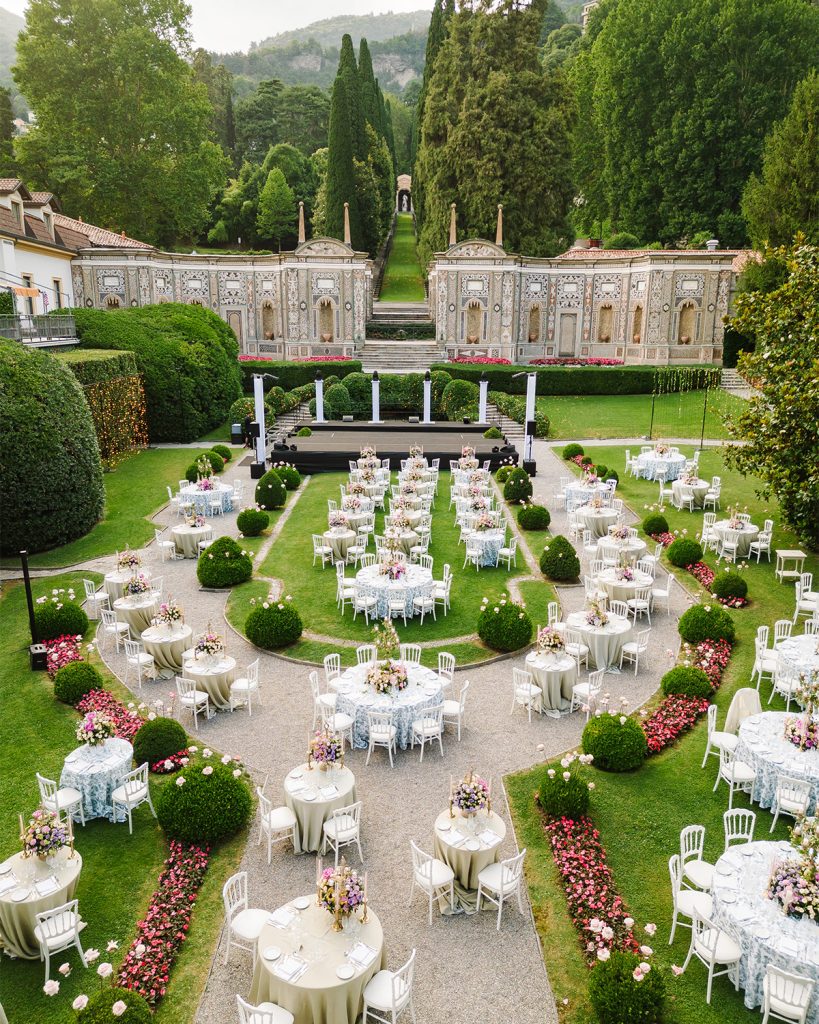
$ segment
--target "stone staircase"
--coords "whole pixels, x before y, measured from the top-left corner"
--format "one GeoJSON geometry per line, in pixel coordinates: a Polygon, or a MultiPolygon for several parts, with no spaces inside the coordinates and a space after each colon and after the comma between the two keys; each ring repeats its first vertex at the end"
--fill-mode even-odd
{"type": "Polygon", "coordinates": [[[487,405],[487,417],[489,422],[499,428],[511,444],[515,445],[522,454],[525,435],[523,425],[500,413],[496,406],[490,402],[487,405]]]}
{"type": "Polygon", "coordinates": [[[395,324],[402,326],[433,326],[429,316],[429,310],[426,302],[383,302],[376,300],[373,304],[371,322],[380,327],[391,326],[395,324]]]}
{"type": "Polygon", "coordinates": [[[734,369],[723,369],[721,377],[721,388],[730,393],[741,397],[749,398],[753,390],[745,379],[734,369]]]}
{"type": "Polygon", "coordinates": [[[442,353],[435,341],[388,340],[371,340],[367,339],[361,351],[357,355],[362,360],[364,372],[408,373],[415,372],[424,372],[433,363],[442,360],[442,353]]]}
{"type": "Polygon", "coordinates": [[[267,432],[269,442],[283,434],[288,434],[293,430],[310,423],[312,419],[309,409],[309,403],[303,402],[293,410],[276,418],[275,424],[270,425],[267,432]]]}

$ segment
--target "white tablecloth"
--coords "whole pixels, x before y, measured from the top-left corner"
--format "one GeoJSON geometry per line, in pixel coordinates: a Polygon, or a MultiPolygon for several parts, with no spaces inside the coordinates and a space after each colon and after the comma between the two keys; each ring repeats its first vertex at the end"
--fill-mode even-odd
{"type": "Polygon", "coordinates": [[[324,839],[323,824],[332,816],[332,812],[357,802],[354,773],[346,766],[323,771],[316,765],[309,769],[306,763],[298,766],[289,773],[284,784],[286,806],[293,812],[297,820],[294,853],[316,852],[320,850],[324,839]],[[333,787],[336,793],[326,792],[333,787]]]}
{"type": "MultiPolygon", "coordinates": [[[[716,863],[712,893],[714,902],[713,917],[717,924],[729,929],[739,941],[742,952],[740,964],[740,983],[746,1007],[753,1008],[761,1005],[763,997],[763,982],[768,964],[819,981],[819,925],[810,919],[804,920],[784,915],[780,904],[764,897],[773,862],[778,859],[786,859],[797,852],[787,843],[755,842],[735,846],[722,855],[716,863]]],[[[811,1002],[807,1020],[814,1024],[819,1023],[819,1001],[814,997],[811,1002]]]]}
{"type": "Polygon", "coordinates": [[[197,527],[184,524],[180,524],[172,528],[171,535],[174,541],[177,554],[185,558],[199,558],[199,542],[209,538],[213,534],[211,525],[197,527]]]}
{"type": "Polygon", "coordinates": [[[152,656],[157,670],[157,675],[162,678],[170,678],[182,672],[183,652],[188,648],[192,632],[192,628],[183,623],[174,626],[170,631],[165,625],[154,625],[143,631],[141,638],[144,651],[152,656]]]}
{"type": "Polygon", "coordinates": [[[388,617],[388,601],[398,592],[405,591],[405,606],[408,617],[413,614],[413,599],[417,596],[426,596],[430,594],[433,586],[433,577],[431,571],[415,564],[409,564],[405,575],[398,581],[391,581],[387,575],[380,575],[380,566],[376,564],[360,570],[356,575],[356,581],[364,593],[375,596],[377,600],[376,614],[380,618],[388,617]]]}
{"type": "Polygon", "coordinates": [[[136,574],[141,574],[150,580],[151,576],[151,572],[149,568],[142,566],[134,570],[116,570],[105,575],[104,580],[104,586],[106,591],[109,595],[110,601],[112,602],[122,597],[124,585],[136,574]]]}
{"type": "Polygon", "coordinates": [[[607,536],[609,528],[617,522],[619,513],[614,509],[609,507],[601,508],[596,508],[588,506],[583,506],[576,511],[577,519],[583,528],[589,529],[593,538],[602,538],[607,536]]]}
{"type": "Polygon", "coordinates": [[[610,536],[600,538],[597,542],[598,558],[602,557],[601,552],[601,545],[615,547],[619,555],[629,561],[633,561],[642,557],[645,551],[647,546],[646,542],[636,537],[631,537],[627,540],[618,540],[610,536]]]}
{"type": "Polygon", "coordinates": [[[648,574],[636,569],[631,570],[634,577],[632,581],[617,579],[617,568],[607,568],[598,574],[597,579],[600,586],[606,593],[611,600],[627,601],[635,597],[636,591],[640,589],[650,588],[653,584],[653,578],[648,574]]]}
{"type": "Polygon", "coordinates": [[[665,481],[675,480],[683,471],[686,461],[686,456],[679,454],[658,455],[655,451],[639,454],[634,461],[636,465],[636,475],[653,481],[662,477],[665,481]]]}
{"type": "Polygon", "coordinates": [[[577,682],[577,666],[574,658],[564,653],[558,655],[530,652],[526,658],[526,669],[532,673],[535,684],[542,688],[541,710],[552,717],[558,717],[561,713],[566,714],[570,711],[573,685],[577,682]]]}
{"type": "Polygon", "coordinates": [[[755,771],[754,799],[765,809],[772,806],[778,776],[785,775],[809,781],[813,790],[810,807],[814,808],[819,792],[819,753],[815,750],[802,751],[783,736],[785,718],[797,716],[779,712],[763,712],[745,719],[739,727],[739,740],[736,753],[737,759],[749,764],[755,771]]]}
{"type": "Polygon", "coordinates": [[[396,744],[403,749],[410,745],[412,720],[421,717],[424,709],[436,707],[442,703],[443,698],[437,673],[421,666],[408,668],[409,685],[396,696],[378,694],[364,682],[369,666],[355,666],[348,669],[329,685],[337,692],[337,712],[354,717],[353,747],[366,748],[369,744],[369,736],[367,715],[369,711],[391,711],[393,723],[397,729],[396,744]]]}
{"type": "Polygon", "coordinates": [[[191,659],[184,662],[182,675],[195,681],[197,690],[207,692],[211,704],[220,709],[228,709],[230,705],[230,685],[233,680],[236,666],[236,658],[224,655],[213,664],[202,659],[191,659]]]}
{"type": "MultiPolygon", "coordinates": [[[[756,525],[746,522],[738,532],[738,558],[748,558],[750,551],[750,544],[757,539],[760,530],[756,525]]],[[[728,520],[723,520],[716,523],[713,528],[713,532],[721,539],[725,533],[729,529],[728,520]]]]}
{"type": "Polygon", "coordinates": [[[216,480],[213,490],[201,491],[194,484],[180,490],[180,498],[183,503],[191,503],[198,514],[206,514],[211,499],[220,497],[223,511],[228,512],[233,510],[233,487],[216,480]]]}
{"type": "Polygon", "coordinates": [[[780,661],[786,666],[800,673],[819,672],[819,636],[802,635],[793,637],[782,642],[778,649],[780,661]]]}
{"type": "Polygon", "coordinates": [[[686,488],[690,488],[694,499],[693,503],[695,508],[702,508],[705,495],[710,488],[710,482],[698,478],[687,484],[678,479],[673,481],[671,489],[674,504],[679,507],[681,497],[686,488]]]}
{"type": "Polygon", "coordinates": [[[152,592],[130,597],[123,597],[116,600],[113,606],[118,621],[127,623],[130,627],[131,635],[135,639],[139,637],[143,631],[151,625],[158,602],[156,597],[152,592]]]}
{"type": "Polygon", "coordinates": [[[618,668],[620,659],[620,653],[624,644],[632,639],[633,626],[630,620],[614,615],[609,615],[609,622],[604,626],[589,626],[586,622],[586,612],[576,612],[569,615],[566,620],[566,626],[579,632],[583,641],[590,649],[590,664],[597,668],[618,668]]]}
{"type": "MultiPolygon", "coordinates": [[[[76,849],[72,858],[68,847],[63,847],[52,858],[42,861],[35,857],[24,858],[22,853],[16,853],[0,864],[0,881],[17,883],[0,894],[0,936],[6,954],[30,960],[40,960],[39,945],[35,936],[36,915],[56,908],[74,897],[82,865],[82,858],[76,849]],[[43,884],[53,874],[57,884],[57,889],[42,896],[36,887],[43,884]],[[12,899],[12,894],[22,895],[22,891],[28,891],[24,900],[12,899]]],[[[15,1020],[32,1020],[27,1017],[16,1016],[15,1020]]]]}
{"type": "MultiPolygon", "coordinates": [[[[132,768],[133,748],[130,742],[120,738],[110,738],[101,746],[80,746],[66,757],[60,778],[60,786],[74,788],[82,794],[85,820],[104,817],[112,821],[124,821],[126,817],[125,809],[118,806],[116,820],[113,812],[112,793],[121,783],[122,778],[132,768]]],[[[78,823],[80,815],[75,812],[73,817],[78,823]]]]}

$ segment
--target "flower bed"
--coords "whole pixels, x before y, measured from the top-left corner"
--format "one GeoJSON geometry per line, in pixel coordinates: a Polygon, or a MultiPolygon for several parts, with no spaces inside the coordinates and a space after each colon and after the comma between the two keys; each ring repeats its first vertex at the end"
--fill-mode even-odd
{"type": "Polygon", "coordinates": [[[137,732],[142,725],[144,720],[140,715],[126,707],[110,692],[102,690],[92,690],[77,704],[77,711],[84,715],[90,712],[102,712],[113,722],[116,736],[132,742],[137,732]]]}
{"type": "MultiPolygon", "coordinates": [[[[716,576],[715,571],[702,561],[698,561],[692,564],[685,566],[685,570],[690,574],[710,593],[716,576]]],[[[735,608],[744,608],[750,603],[745,597],[721,597],[714,595],[719,602],[725,606],[735,608]]],[[[678,538],[670,532],[650,535],[656,541],[662,543],[664,547],[668,547],[678,538]]]]}
{"type": "Polygon", "coordinates": [[[575,357],[545,357],[528,361],[531,366],[620,366],[624,365],[624,361],[619,359],[604,357],[574,358],[575,357]]]}
{"type": "Polygon", "coordinates": [[[63,635],[45,643],[47,672],[52,680],[59,669],[72,662],[83,660],[79,650],[82,640],[82,636],[63,635]]]}
{"type": "Polygon", "coordinates": [[[460,356],[458,356],[449,360],[449,363],[455,364],[490,365],[512,365],[511,360],[504,358],[460,356]]]}
{"type": "Polygon", "coordinates": [[[642,727],[646,735],[647,745],[649,755],[658,753],[674,742],[683,733],[691,729],[707,710],[709,703],[707,698],[690,697],[678,694],[674,694],[665,698],[655,712],[642,722],[642,727]]]}
{"type": "Polygon", "coordinates": [[[190,751],[186,748],[151,765],[150,770],[154,774],[170,774],[179,770],[187,764],[190,758],[190,751]]]}
{"type": "MultiPolygon", "coordinates": [[[[292,361],[301,363],[320,362],[347,362],[352,360],[352,357],[347,355],[319,355],[317,356],[303,357],[295,359],[292,361]]],[[[260,357],[253,357],[258,359],[260,357]]]]}
{"type": "Polygon", "coordinates": [[[209,850],[170,841],[170,857],[165,862],[145,917],[137,923],[137,933],[124,959],[117,978],[118,984],[142,995],[149,1003],[154,1004],[165,995],[170,973],[188,930],[192,913],[208,864],[209,850]]]}

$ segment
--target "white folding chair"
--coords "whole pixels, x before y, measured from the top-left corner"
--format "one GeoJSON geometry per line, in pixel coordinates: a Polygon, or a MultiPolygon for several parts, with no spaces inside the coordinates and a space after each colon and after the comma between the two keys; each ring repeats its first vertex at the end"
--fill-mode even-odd
{"type": "Polygon", "coordinates": [[[674,585],[675,577],[669,572],[666,577],[666,583],[665,587],[653,587],[651,590],[651,598],[652,604],[656,606],[658,601],[665,601],[667,614],[670,615],[670,595],[674,585]]]}
{"type": "Polygon", "coordinates": [[[57,782],[41,775],[40,773],[36,773],[36,777],[40,794],[40,803],[44,809],[55,814],[61,822],[63,814],[67,815],[77,813],[83,826],[85,825],[82,793],[72,787],[59,787],[57,782]]]}
{"type": "Polygon", "coordinates": [[[461,730],[464,719],[466,697],[469,686],[469,681],[465,681],[461,689],[460,694],[458,699],[445,699],[443,703],[443,725],[451,724],[457,726],[457,738],[460,743],[461,737],[461,730]]]}
{"type": "Polygon", "coordinates": [[[297,818],[291,809],[285,806],[273,807],[270,799],[265,796],[260,786],[256,789],[259,805],[259,831],[256,845],[260,845],[263,835],[267,837],[267,863],[271,865],[272,844],[290,839],[295,848],[297,818]]]}
{"type": "Polygon", "coordinates": [[[355,844],[358,849],[359,857],[363,862],[363,855],[360,844],[360,820],[363,801],[357,801],[356,803],[334,810],[330,818],[323,823],[323,832],[322,853],[326,850],[328,845],[333,849],[335,857],[335,865],[338,865],[339,850],[343,847],[355,844]]]}
{"type": "Polygon", "coordinates": [[[714,865],[703,858],[705,835],[705,828],[700,825],[691,825],[683,828],[680,834],[680,860],[682,872],[681,883],[685,888],[693,888],[704,891],[710,892],[713,883],[714,865]]]}
{"type": "Polygon", "coordinates": [[[312,534],[313,558],[312,566],[315,566],[317,558],[321,560],[322,570],[328,562],[333,563],[333,552],[331,547],[325,541],[323,535],[312,534]]]}
{"type": "Polygon", "coordinates": [[[437,671],[441,686],[445,690],[453,684],[456,665],[456,661],[455,656],[448,652],[439,652],[438,657],[438,666],[437,671]]]}
{"type": "Polygon", "coordinates": [[[130,637],[130,629],[128,623],[119,621],[116,616],[116,613],[112,610],[102,608],[99,613],[101,618],[103,639],[113,637],[115,641],[115,648],[117,653],[119,653],[120,641],[130,637]]]}
{"type": "Polygon", "coordinates": [[[806,780],[793,778],[785,775],[778,776],[773,802],[771,809],[773,816],[770,832],[773,832],[780,814],[787,814],[795,819],[807,813],[812,793],[811,783],[806,780]]]}
{"type": "Polygon", "coordinates": [[[312,669],[308,676],[313,700],[314,714],[312,728],[315,729],[316,722],[321,716],[323,708],[335,713],[337,701],[337,694],[328,692],[321,694],[318,672],[312,669]]]}
{"type": "Polygon", "coordinates": [[[478,874],[477,911],[481,910],[481,900],[485,899],[498,906],[497,924],[496,930],[500,931],[503,903],[516,894],[520,914],[524,913],[521,892],[523,862],[526,852],[526,848],[515,856],[487,866],[478,874]]]}
{"type": "Polygon", "coordinates": [[[408,666],[416,667],[420,665],[422,650],[420,644],[400,644],[399,649],[399,659],[408,666]]]}
{"type": "Polygon", "coordinates": [[[778,650],[783,641],[790,638],[792,634],[793,622],[789,620],[780,619],[774,623],[774,639],[773,646],[774,650],[778,650]]]}
{"type": "Polygon", "coordinates": [[[622,670],[624,660],[634,663],[635,677],[638,670],[640,657],[646,653],[648,645],[648,640],[651,630],[646,629],[637,632],[635,639],[624,644],[621,650],[620,667],[622,670]]]}
{"type": "Polygon", "coordinates": [[[762,1024],[767,1024],[771,1018],[801,1024],[805,1024],[815,984],[813,979],[782,970],[773,964],[768,964],[763,982],[762,1024]]]}
{"type": "Polygon", "coordinates": [[[176,687],[180,708],[192,712],[195,730],[198,731],[199,725],[198,719],[200,714],[204,714],[207,720],[209,712],[209,698],[207,692],[197,690],[194,680],[181,676],[176,676],[176,687]]]}
{"type": "Polygon", "coordinates": [[[381,970],[367,983],[363,995],[363,1011],[362,1024],[372,1021],[394,1024],[401,1013],[408,1007],[414,1024],[415,1018],[412,996],[416,950],[413,949],[407,962],[395,972],[381,970]]]}
{"type": "Polygon", "coordinates": [[[412,903],[412,898],[416,887],[421,889],[428,899],[428,924],[432,923],[433,904],[435,899],[448,898],[450,908],[454,910],[454,872],[447,864],[422,850],[414,841],[410,840],[413,875],[408,905],[412,903]]]}
{"type": "Polygon", "coordinates": [[[738,737],[731,732],[716,730],[717,710],[716,704],[710,704],[707,710],[707,739],[705,751],[701,767],[705,767],[709,753],[718,756],[721,749],[735,750],[738,743],[738,737]]]}
{"type": "Polygon", "coordinates": [[[322,728],[341,739],[343,753],[345,739],[349,742],[351,749],[353,745],[353,733],[354,721],[351,716],[333,710],[322,704],[320,710],[322,728]]]}
{"type": "Polygon", "coordinates": [[[141,691],[143,674],[154,673],[155,665],[153,656],[144,651],[140,642],[125,638],[124,643],[126,659],[125,685],[127,686],[129,676],[132,671],[136,673],[138,687],[141,691]]]}
{"type": "Polygon", "coordinates": [[[414,749],[416,741],[421,744],[420,761],[423,761],[424,750],[427,743],[431,744],[436,738],[439,743],[440,753],[443,758],[442,736],[443,732],[443,704],[433,708],[425,708],[420,717],[412,721],[411,728],[411,749],[414,749]]]}
{"type": "Polygon", "coordinates": [[[750,543],[749,550],[749,557],[755,555],[757,563],[759,564],[761,555],[764,553],[769,563],[771,558],[771,551],[773,527],[773,519],[765,519],[763,528],[755,540],[750,543]]]}
{"type": "Polygon", "coordinates": [[[148,777],[148,763],[146,762],[125,775],[120,784],[112,793],[112,803],[115,813],[118,806],[124,807],[127,814],[129,829],[129,834],[132,834],[132,812],[142,804],[147,802],[155,819],[156,813],[151,800],[148,777]]]}
{"type": "Polygon", "coordinates": [[[600,669],[590,673],[586,681],[574,684],[572,690],[572,697],[570,710],[571,714],[576,710],[585,708],[587,721],[589,719],[591,710],[596,707],[602,686],[605,669],[600,669]]]}
{"type": "Polygon", "coordinates": [[[231,946],[251,952],[255,963],[257,952],[257,940],[269,917],[269,911],[249,907],[247,892],[247,871],[240,871],[229,878],[223,886],[222,893],[226,919],[226,938],[225,965],[229,962],[231,946]]]}
{"type": "Polygon", "coordinates": [[[636,625],[637,617],[645,615],[651,623],[650,612],[652,593],[652,587],[635,588],[635,593],[633,598],[628,599],[626,603],[631,617],[636,625]]]}
{"type": "Polygon", "coordinates": [[[96,586],[94,582],[87,579],[83,579],[86,603],[89,607],[93,616],[98,616],[100,605],[109,608],[110,598],[108,592],[104,589],[96,590],[96,586]]]}
{"type": "Polygon", "coordinates": [[[372,664],[377,659],[378,653],[375,644],[364,644],[356,647],[356,653],[357,665],[359,666],[372,664]]]}
{"type": "Polygon", "coordinates": [[[323,661],[325,677],[325,681],[328,686],[332,682],[340,677],[341,673],[341,658],[339,653],[333,653],[325,656],[323,661]]]}
{"type": "Polygon", "coordinates": [[[239,1024],[294,1024],[295,1019],[292,1013],[275,1004],[266,1001],[256,1006],[245,1001],[237,994],[236,998],[239,1017],[239,1024]]]}
{"type": "Polygon", "coordinates": [[[721,747],[720,752],[720,765],[713,791],[715,792],[721,780],[729,786],[729,809],[731,809],[734,792],[748,792],[752,803],[755,780],[755,773],[753,768],[745,762],[737,760],[733,751],[721,747]]]}
{"type": "Polygon", "coordinates": [[[163,564],[167,559],[176,560],[176,545],[174,540],[162,539],[162,530],[154,529],[156,546],[160,553],[163,564]]]}
{"type": "Polygon", "coordinates": [[[406,608],[408,596],[406,587],[394,586],[389,588],[388,595],[387,609],[390,620],[396,617],[402,617],[405,627],[407,624],[407,612],[406,608]]]}
{"type": "Polygon", "coordinates": [[[230,711],[246,703],[249,717],[252,716],[252,701],[254,694],[261,704],[260,697],[259,670],[260,661],[258,658],[248,665],[245,676],[238,677],[230,685],[230,711]]]}
{"type": "Polygon", "coordinates": [[[693,889],[681,887],[682,877],[682,871],[680,858],[679,854],[673,854],[669,859],[669,872],[671,880],[673,911],[669,943],[672,945],[677,925],[691,929],[694,922],[679,921],[679,917],[693,918],[695,913],[701,916],[708,916],[712,913],[713,901],[709,893],[693,889]]]}
{"type": "Polygon", "coordinates": [[[578,674],[579,674],[581,665],[588,667],[589,647],[583,642],[581,634],[577,630],[571,629],[565,629],[565,642],[564,647],[565,653],[575,660],[578,674]]]}
{"type": "Polygon", "coordinates": [[[353,605],[354,621],[360,611],[365,615],[365,621],[368,626],[370,616],[377,617],[377,599],[375,595],[367,593],[366,590],[354,584],[353,605]]]}
{"type": "Polygon", "coordinates": [[[45,981],[49,982],[51,957],[72,947],[77,948],[83,967],[87,966],[85,956],[80,939],[80,933],[85,926],[79,915],[77,898],[58,906],[35,915],[36,924],[34,930],[34,934],[40,949],[40,959],[45,962],[45,981]]]}
{"type": "Polygon", "coordinates": [[[376,746],[385,747],[388,751],[390,766],[393,767],[393,753],[397,754],[396,739],[397,731],[392,719],[392,712],[367,711],[367,715],[369,742],[367,758],[365,764],[369,764],[371,754],[376,746]]]}
{"type": "Polygon", "coordinates": [[[725,842],[724,852],[733,844],[746,844],[752,842],[756,821],[756,814],[750,810],[737,808],[726,811],[723,815],[725,842]]]}
{"type": "Polygon", "coordinates": [[[733,937],[721,929],[708,917],[702,917],[695,912],[689,951],[683,966],[685,972],[693,955],[707,967],[708,973],[706,1002],[710,1005],[713,978],[728,974],[737,992],[739,989],[739,967],[741,956],[741,948],[733,937]],[[719,966],[725,969],[718,970],[719,966]]]}
{"type": "Polygon", "coordinates": [[[517,537],[512,536],[508,544],[501,547],[498,552],[497,561],[502,562],[506,564],[507,569],[511,571],[512,566],[516,566],[517,537]]]}
{"type": "Polygon", "coordinates": [[[510,710],[510,715],[514,712],[516,705],[522,705],[527,708],[529,721],[531,724],[531,715],[533,709],[540,714],[542,706],[542,688],[534,683],[534,678],[531,672],[518,668],[513,668],[512,675],[513,698],[510,710]]]}
{"type": "Polygon", "coordinates": [[[754,641],[755,649],[755,658],[752,670],[751,681],[757,676],[756,686],[757,690],[765,677],[772,681],[778,666],[778,656],[775,650],[768,648],[769,628],[766,624],[759,627],[754,641]]]}

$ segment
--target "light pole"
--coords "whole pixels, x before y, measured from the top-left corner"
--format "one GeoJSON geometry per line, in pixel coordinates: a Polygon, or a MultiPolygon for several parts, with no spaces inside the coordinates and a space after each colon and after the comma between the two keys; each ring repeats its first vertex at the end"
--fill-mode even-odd
{"type": "Polygon", "coordinates": [[[427,424],[431,424],[431,374],[429,370],[426,370],[423,385],[423,418],[422,423],[427,424]]]}
{"type": "Polygon", "coordinates": [[[316,423],[325,423],[324,410],[323,375],[320,370],[316,373],[315,386],[316,414],[315,419],[316,423]]]}
{"type": "Polygon", "coordinates": [[[526,375],[527,379],[527,385],[524,429],[525,433],[524,450],[524,461],[531,462],[534,430],[537,374],[533,372],[528,373],[522,371],[513,375],[512,380],[526,375]]]}

